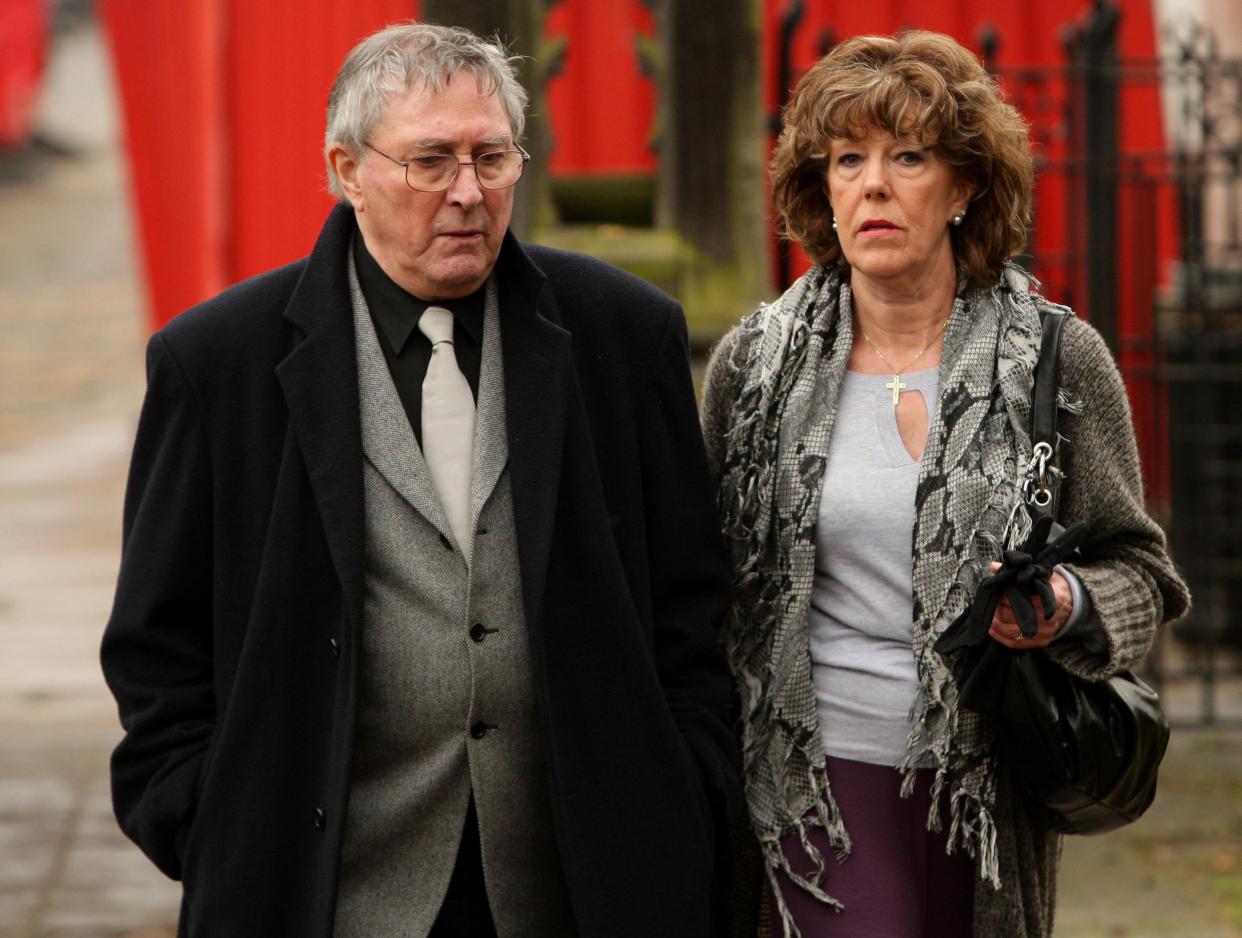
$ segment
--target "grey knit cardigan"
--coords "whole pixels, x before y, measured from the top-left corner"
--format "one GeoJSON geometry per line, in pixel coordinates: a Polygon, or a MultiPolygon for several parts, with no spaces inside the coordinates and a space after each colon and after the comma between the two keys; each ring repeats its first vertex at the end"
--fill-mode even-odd
{"type": "MultiPolygon", "coordinates": [[[[1090,531],[1082,563],[1069,565],[1089,594],[1095,629],[1106,638],[1107,651],[1095,655],[1070,639],[1057,643],[1049,651],[1068,671],[1093,680],[1138,665],[1153,643],[1158,627],[1182,616],[1189,609],[1190,595],[1167,553],[1164,533],[1145,511],[1139,460],[1127,397],[1118,369],[1097,330],[1075,316],[1065,324],[1060,349],[1061,384],[1070,399],[1082,403],[1081,414],[1062,411],[1059,430],[1071,446],[1061,462],[1066,474],[1061,493],[1060,520],[1066,524],[1085,519],[1090,531]]],[[[1036,827],[1024,806],[1012,778],[998,779],[997,828],[1001,888],[995,891],[980,878],[975,887],[975,938],[1047,938],[1052,934],[1061,837],[1036,827]]],[[[709,363],[703,394],[702,419],[713,481],[720,481],[727,434],[743,376],[729,373],[723,362],[745,360],[738,330],[726,334],[709,363]]],[[[732,887],[732,934],[767,934],[767,923],[758,916],[761,888],[757,845],[751,852],[743,834],[732,887]]]]}

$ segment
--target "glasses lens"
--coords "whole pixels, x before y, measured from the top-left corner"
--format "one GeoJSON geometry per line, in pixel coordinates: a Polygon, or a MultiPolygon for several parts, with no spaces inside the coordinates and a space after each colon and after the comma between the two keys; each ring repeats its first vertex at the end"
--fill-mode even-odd
{"type": "MultiPolygon", "coordinates": [[[[406,165],[406,180],[408,185],[416,190],[435,192],[448,188],[459,170],[459,160],[454,156],[447,154],[429,154],[412,158],[406,165]]],[[[480,186],[490,189],[506,188],[515,184],[522,173],[524,160],[522,154],[516,151],[495,151],[482,154],[472,163],[480,186]]]]}
{"type": "Polygon", "coordinates": [[[475,162],[476,171],[481,185],[487,188],[506,188],[516,183],[522,172],[523,160],[520,153],[513,151],[495,151],[480,155],[475,162]]]}
{"type": "Polygon", "coordinates": [[[408,161],[406,169],[408,184],[413,188],[426,191],[435,191],[448,187],[457,169],[457,158],[446,154],[429,154],[415,157],[408,161]]]}

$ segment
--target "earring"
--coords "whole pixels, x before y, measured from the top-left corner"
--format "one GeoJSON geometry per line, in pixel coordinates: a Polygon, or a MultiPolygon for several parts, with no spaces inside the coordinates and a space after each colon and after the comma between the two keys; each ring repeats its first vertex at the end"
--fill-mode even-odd
{"type": "Polygon", "coordinates": [[[837,222],[835,218],[834,218],[832,222],[832,228],[835,233],[838,229],[837,222]]]}
{"type": "Polygon", "coordinates": [[[954,227],[960,227],[963,223],[965,215],[965,211],[963,210],[953,216],[951,222],[954,227]]]}

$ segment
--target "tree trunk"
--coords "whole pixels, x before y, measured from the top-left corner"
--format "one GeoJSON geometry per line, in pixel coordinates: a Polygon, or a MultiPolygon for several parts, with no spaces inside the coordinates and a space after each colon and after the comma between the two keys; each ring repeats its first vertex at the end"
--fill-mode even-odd
{"type": "Polygon", "coordinates": [[[757,10],[754,0],[657,0],[656,7],[662,54],[660,91],[662,112],[657,220],[713,260],[729,262],[756,250],[755,233],[760,233],[758,250],[762,253],[762,160],[761,156],[762,124],[758,96],[758,51],[757,10]]]}
{"type": "Polygon", "coordinates": [[[529,94],[525,134],[522,144],[532,157],[516,187],[512,228],[521,237],[527,236],[533,226],[546,222],[553,214],[547,178],[547,166],[550,153],[549,133],[545,118],[544,92],[549,75],[543,30],[546,3],[542,0],[423,0],[421,17],[424,22],[463,27],[483,38],[499,37],[510,53],[522,56],[518,66],[519,79],[529,94]]]}

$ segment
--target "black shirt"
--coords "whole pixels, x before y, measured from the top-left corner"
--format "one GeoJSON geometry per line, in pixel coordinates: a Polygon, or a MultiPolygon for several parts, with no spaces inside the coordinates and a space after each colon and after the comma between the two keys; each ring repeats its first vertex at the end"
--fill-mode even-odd
{"type": "Polygon", "coordinates": [[[423,300],[404,290],[387,275],[367,250],[360,233],[353,238],[353,253],[360,287],[369,309],[379,342],[414,435],[421,446],[421,388],[431,357],[431,343],[417,328],[419,318],[430,305],[448,308],[454,315],[454,349],[459,368],[466,378],[477,403],[482,347],[485,287],[464,298],[434,302],[423,300]]]}

